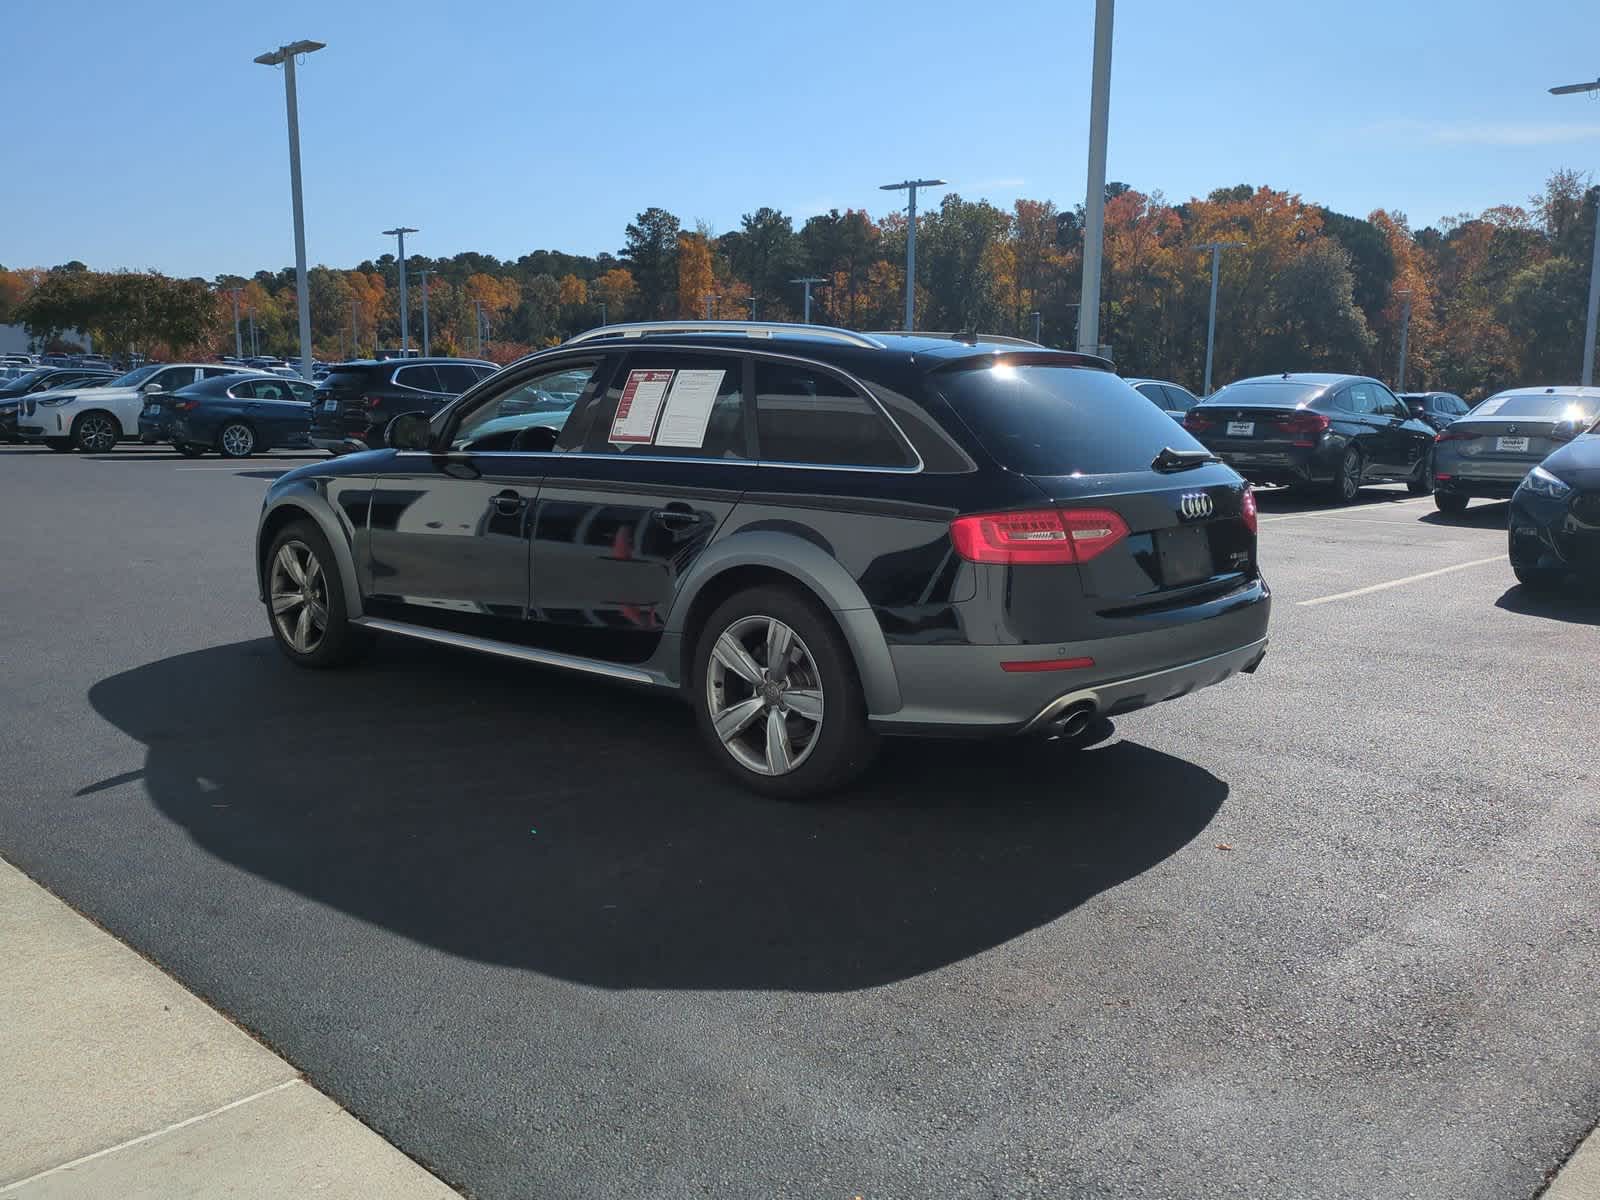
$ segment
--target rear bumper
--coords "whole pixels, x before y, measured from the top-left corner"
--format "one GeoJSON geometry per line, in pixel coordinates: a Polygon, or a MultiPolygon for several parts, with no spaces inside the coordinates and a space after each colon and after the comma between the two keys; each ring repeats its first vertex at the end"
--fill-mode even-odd
{"type": "Polygon", "coordinates": [[[1246,450],[1229,447],[1213,449],[1225,464],[1253,483],[1303,485],[1332,481],[1337,461],[1337,454],[1324,452],[1325,442],[1315,447],[1295,448],[1280,451],[1246,450]]]}
{"type": "Polygon", "coordinates": [[[1436,490],[1472,497],[1504,499],[1511,497],[1527,474],[1541,460],[1513,461],[1483,461],[1452,451],[1441,453],[1436,450],[1435,466],[1436,490]]]}
{"type": "Polygon", "coordinates": [[[890,653],[903,703],[899,711],[870,718],[879,733],[945,736],[999,736],[1034,731],[1072,705],[1088,699],[1100,715],[1115,715],[1178,697],[1254,668],[1266,651],[1271,592],[1260,580],[1214,603],[1212,615],[1175,625],[1087,641],[1048,645],[890,646],[890,653]],[[1008,671],[1002,664],[1041,660],[1072,661],[1090,659],[1093,664],[1073,670],[1008,671]]]}

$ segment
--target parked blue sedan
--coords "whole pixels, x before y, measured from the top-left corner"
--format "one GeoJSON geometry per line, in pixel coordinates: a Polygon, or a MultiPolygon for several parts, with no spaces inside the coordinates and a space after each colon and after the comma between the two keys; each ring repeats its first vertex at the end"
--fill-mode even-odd
{"type": "Polygon", "coordinates": [[[274,448],[309,448],[309,431],[315,387],[301,380],[263,374],[227,376],[201,381],[160,398],[158,411],[148,405],[140,420],[141,435],[148,429],[156,435],[152,440],[168,440],[185,456],[196,457],[215,449],[225,457],[240,458],[274,448]]]}

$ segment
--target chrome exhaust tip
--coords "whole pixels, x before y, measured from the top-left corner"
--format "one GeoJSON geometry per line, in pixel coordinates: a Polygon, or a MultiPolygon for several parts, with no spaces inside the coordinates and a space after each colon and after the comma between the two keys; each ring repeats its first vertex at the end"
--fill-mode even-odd
{"type": "Polygon", "coordinates": [[[1083,700],[1068,707],[1052,724],[1057,735],[1069,739],[1077,739],[1088,733],[1092,727],[1096,713],[1096,707],[1093,701],[1083,700]]]}

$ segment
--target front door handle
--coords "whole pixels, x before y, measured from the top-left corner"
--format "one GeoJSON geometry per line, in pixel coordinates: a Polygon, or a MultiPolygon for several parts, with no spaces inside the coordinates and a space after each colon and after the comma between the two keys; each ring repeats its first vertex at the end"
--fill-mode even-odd
{"type": "Polygon", "coordinates": [[[686,506],[675,505],[653,511],[652,516],[654,522],[669,529],[678,530],[688,528],[699,521],[698,514],[686,506]]]}
{"type": "Polygon", "coordinates": [[[527,506],[527,499],[514,491],[508,490],[496,495],[493,499],[493,504],[496,512],[503,516],[514,516],[527,506]]]}

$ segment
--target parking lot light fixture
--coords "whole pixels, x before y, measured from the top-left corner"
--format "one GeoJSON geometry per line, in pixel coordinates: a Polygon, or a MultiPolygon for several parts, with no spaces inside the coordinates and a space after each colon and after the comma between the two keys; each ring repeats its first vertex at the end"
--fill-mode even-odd
{"type": "Polygon", "coordinates": [[[1077,345],[1080,353],[1099,354],[1099,313],[1104,224],[1104,209],[1114,0],[1096,0],[1090,116],[1090,121],[1081,296],[1077,345]]]}
{"type": "Polygon", "coordinates": [[[1203,391],[1202,396],[1210,396],[1212,389],[1214,343],[1218,297],[1220,254],[1222,249],[1240,247],[1246,243],[1235,241],[1231,242],[1214,242],[1201,245],[1197,249],[1209,250],[1211,257],[1211,278],[1207,340],[1203,391]]]}
{"type": "Polygon", "coordinates": [[[822,277],[803,277],[790,280],[791,283],[804,285],[803,312],[803,323],[809,324],[811,320],[812,286],[826,282],[822,277]]]}
{"type": "Polygon", "coordinates": [[[1397,374],[1397,391],[1403,393],[1405,389],[1408,343],[1408,334],[1412,308],[1412,293],[1410,289],[1399,289],[1394,294],[1402,300],[1402,313],[1398,369],[1397,374]]]}
{"type": "Polygon", "coordinates": [[[324,48],[324,43],[302,39],[257,56],[253,61],[262,65],[284,67],[296,265],[296,282],[302,377],[308,381],[313,379],[311,335],[303,211],[295,63],[295,58],[324,48]]]}
{"type": "MultiPolygon", "coordinates": [[[[1581,386],[1592,386],[1594,378],[1597,322],[1600,318],[1600,203],[1596,205],[1596,225],[1587,308],[1581,376],[1581,386]]],[[[1560,95],[1586,93],[1600,93],[1600,78],[1592,82],[1557,86],[1549,89],[1552,95],[1560,95]]]]}
{"type": "Polygon", "coordinates": [[[428,276],[433,273],[431,269],[425,268],[419,268],[422,284],[423,357],[431,357],[431,352],[428,297],[428,276]]]}
{"type": "Polygon", "coordinates": [[[880,190],[904,190],[908,192],[907,218],[907,243],[904,329],[908,333],[914,329],[915,276],[915,247],[918,189],[924,187],[946,186],[947,181],[940,179],[909,179],[898,183],[880,185],[880,190]]]}
{"type": "Polygon", "coordinates": [[[409,332],[408,295],[406,274],[404,237],[408,233],[419,232],[415,228],[398,226],[392,229],[382,231],[385,236],[395,236],[398,240],[398,281],[401,330],[402,356],[406,356],[409,349],[409,332]]]}
{"type": "Polygon", "coordinates": [[[235,338],[235,357],[241,361],[243,360],[242,340],[239,303],[242,289],[232,288],[230,292],[233,304],[233,319],[235,338]]]}

